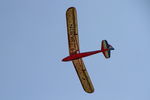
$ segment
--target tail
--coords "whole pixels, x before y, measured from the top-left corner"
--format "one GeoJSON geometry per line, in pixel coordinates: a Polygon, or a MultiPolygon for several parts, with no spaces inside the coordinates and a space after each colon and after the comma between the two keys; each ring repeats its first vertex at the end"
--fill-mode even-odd
{"type": "Polygon", "coordinates": [[[105,57],[106,58],[110,58],[111,54],[111,50],[115,50],[114,49],[111,45],[110,46],[106,40],[102,40],[102,43],[101,48],[102,52],[105,57]]]}

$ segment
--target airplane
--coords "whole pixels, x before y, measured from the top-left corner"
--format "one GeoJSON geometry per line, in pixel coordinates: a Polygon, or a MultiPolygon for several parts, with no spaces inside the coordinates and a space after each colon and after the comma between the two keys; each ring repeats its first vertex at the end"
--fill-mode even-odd
{"type": "Polygon", "coordinates": [[[68,36],[69,52],[70,55],[62,59],[62,61],[66,62],[67,61],[72,61],[73,64],[78,76],[83,88],[85,91],[85,92],[89,93],[93,93],[94,92],[94,88],[91,80],[88,73],[83,61],[82,58],[85,57],[95,54],[102,52],[105,57],[106,58],[110,58],[111,50],[115,50],[114,49],[111,45],[108,44],[107,40],[102,40],[101,49],[102,50],[99,50],[87,52],[80,53],[79,44],[78,30],[77,17],[77,12],[75,7],[71,7],[67,9],[66,14],[67,30],[68,36]]]}

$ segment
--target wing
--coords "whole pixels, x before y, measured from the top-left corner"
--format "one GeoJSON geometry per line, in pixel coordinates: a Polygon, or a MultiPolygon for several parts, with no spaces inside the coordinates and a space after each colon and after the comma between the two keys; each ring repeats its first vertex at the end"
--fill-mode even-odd
{"type": "MultiPolygon", "coordinates": [[[[69,50],[70,55],[79,53],[80,52],[79,47],[78,31],[77,19],[77,15],[76,10],[74,7],[72,7],[68,9],[66,13],[67,25],[68,36],[69,50]]],[[[82,85],[82,86],[86,92],[90,93],[94,92],[94,88],[91,81],[87,71],[85,67],[84,63],[82,59],[76,59],[78,60],[74,60],[72,61],[75,68],[78,76],[82,85]]]]}
{"type": "Polygon", "coordinates": [[[72,61],[77,73],[79,78],[82,85],[82,86],[86,92],[90,93],[94,92],[94,88],[89,76],[84,64],[82,59],[76,59],[78,60],[74,60],[72,61]]]}
{"type": "Polygon", "coordinates": [[[72,7],[68,9],[66,13],[67,25],[68,36],[69,50],[70,55],[74,54],[78,52],[79,52],[79,47],[78,43],[79,45],[78,32],[77,17],[76,13],[76,9],[72,7]]]}

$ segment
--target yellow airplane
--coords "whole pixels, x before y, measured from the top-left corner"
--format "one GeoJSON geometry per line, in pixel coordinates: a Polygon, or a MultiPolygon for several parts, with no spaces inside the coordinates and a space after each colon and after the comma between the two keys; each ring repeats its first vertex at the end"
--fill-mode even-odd
{"type": "Polygon", "coordinates": [[[75,69],[82,85],[83,89],[88,93],[92,93],[94,92],[94,88],[90,78],[86,69],[83,61],[82,58],[83,57],[89,56],[94,54],[102,52],[105,57],[106,58],[110,58],[110,51],[115,49],[110,45],[108,44],[106,40],[104,40],[102,41],[102,45],[101,50],[99,50],[88,52],[80,53],[79,46],[78,30],[77,19],[77,13],[75,8],[74,7],[70,7],[66,12],[67,28],[68,37],[69,49],[70,56],[64,58],[62,61],[72,61],[75,69]]]}

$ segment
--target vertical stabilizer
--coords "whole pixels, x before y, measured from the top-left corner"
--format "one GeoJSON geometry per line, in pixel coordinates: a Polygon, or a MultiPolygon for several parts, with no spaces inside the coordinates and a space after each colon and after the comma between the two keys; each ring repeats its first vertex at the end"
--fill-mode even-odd
{"type": "Polygon", "coordinates": [[[110,58],[111,54],[111,50],[115,50],[114,49],[111,45],[110,46],[106,40],[102,40],[101,50],[105,50],[103,51],[103,55],[106,57],[104,58],[110,58]]]}

